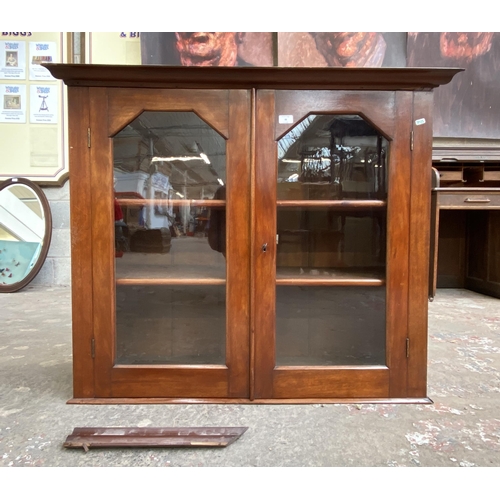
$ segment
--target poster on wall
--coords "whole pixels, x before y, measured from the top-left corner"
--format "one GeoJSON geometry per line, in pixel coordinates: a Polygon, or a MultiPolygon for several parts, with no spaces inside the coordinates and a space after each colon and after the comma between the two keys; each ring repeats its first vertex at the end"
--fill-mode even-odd
{"type": "Polygon", "coordinates": [[[296,67],[404,67],[406,63],[406,32],[279,32],[278,37],[278,66],[296,67]]]}
{"type": "Polygon", "coordinates": [[[141,32],[141,64],[155,64],[180,66],[273,66],[273,38],[271,32],[141,32]]]}
{"type": "Polygon", "coordinates": [[[26,123],[26,85],[22,85],[15,83],[11,84],[4,84],[0,86],[1,98],[1,103],[2,107],[0,113],[0,122],[7,123],[26,123]]]}
{"type": "Polygon", "coordinates": [[[94,64],[116,64],[137,65],[141,65],[141,52],[140,39],[141,33],[137,32],[88,32],[86,35],[88,43],[88,51],[86,57],[86,62],[94,64]]]}
{"type": "Polygon", "coordinates": [[[408,32],[408,66],[441,67],[462,68],[466,70],[456,75],[450,83],[434,90],[434,102],[433,133],[435,137],[490,139],[500,139],[500,33],[496,32],[408,32]]]}
{"type": "Polygon", "coordinates": [[[58,121],[58,88],[54,85],[30,85],[30,123],[56,124],[58,121]]]}
{"type": "Polygon", "coordinates": [[[55,42],[33,42],[29,41],[29,79],[32,80],[55,80],[54,79],[48,70],[40,65],[43,63],[48,63],[59,62],[57,56],[57,46],[55,42]]]}
{"type": "Polygon", "coordinates": [[[15,79],[24,80],[26,77],[26,45],[24,41],[12,40],[14,41],[0,41],[0,79],[15,79]]]}

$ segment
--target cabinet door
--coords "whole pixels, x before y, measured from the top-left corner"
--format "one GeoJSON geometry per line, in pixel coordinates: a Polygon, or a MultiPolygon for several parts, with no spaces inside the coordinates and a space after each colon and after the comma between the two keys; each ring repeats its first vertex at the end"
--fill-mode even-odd
{"type": "Polygon", "coordinates": [[[410,146],[412,94],[407,92],[277,91],[260,90],[257,94],[255,200],[255,236],[253,248],[255,268],[254,311],[255,378],[252,395],[255,399],[348,398],[394,398],[406,396],[407,361],[409,248],[411,151],[410,146]]]}
{"type": "Polygon", "coordinates": [[[95,357],[95,397],[118,398],[247,398],[249,373],[249,296],[250,94],[244,90],[113,89],[90,89],[91,168],[93,301],[95,357]]]}

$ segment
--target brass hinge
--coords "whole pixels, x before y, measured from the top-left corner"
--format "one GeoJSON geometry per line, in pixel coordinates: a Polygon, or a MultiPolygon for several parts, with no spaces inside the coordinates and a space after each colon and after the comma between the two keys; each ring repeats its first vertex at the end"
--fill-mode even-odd
{"type": "Polygon", "coordinates": [[[412,152],[414,148],[414,133],[412,129],[411,133],[410,142],[410,148],[412,152]]]}
{"type": "Polygon", "coordinates": [[[89,149],[91,146],[91,130],[89,127],[87,130],[87,143],[89,149]]]}
{"type": "Polygon", "coordinates": [[[93,360],[95,357],[95,340],[93,337],[91,340],[91,356],[93,360]]]}
{"type": "Polygon", "coordinates": [[[409,358],[410,343],[410,339],[408,338],[406,338],[406,357],[409,358]]]}

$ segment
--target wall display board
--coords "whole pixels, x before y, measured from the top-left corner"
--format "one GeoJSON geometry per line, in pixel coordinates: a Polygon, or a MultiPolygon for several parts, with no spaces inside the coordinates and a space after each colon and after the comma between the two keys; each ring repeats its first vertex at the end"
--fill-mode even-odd
{"type": "Polygon", "coordinates": [[[41,64],[45,63],[66,62],[66,35],[61,32],[0,32],[0,181],[13,177],[24,177],[40,184],[61,184],[68,175],[67,163],[66,122],[64,115],[66,111],[64,86],[51,75],[41,64]]]}

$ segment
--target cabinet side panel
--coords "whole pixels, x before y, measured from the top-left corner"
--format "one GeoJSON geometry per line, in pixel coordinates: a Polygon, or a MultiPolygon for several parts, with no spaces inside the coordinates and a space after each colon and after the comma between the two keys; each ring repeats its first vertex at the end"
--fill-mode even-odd
{"type": "Polygon", "coordinates": [[[395,103],[396,129],[390,153],[388,212],[387,290],[387,363],[390,369],[390,382],[389,397],[406,397],[407,379],[406,339],[407,334],[408,292],[409,283],[408,268],[408,261],[410,248],[408,223],[410,216],[410,182],[411,156],[410,148],[412,92],[397,92],[395,103]]]}
{"type": "Polygon", "coordinates": [[[414,145],[412,157],[410,231],[410,258],[409,281],[411,285],[409,291],[408,329],[409,333],[408,383],[408,397],[426,397],[427,373],[427,340],[428,318],[428,280],[430,236],[431,182],[432,152],[432,116],[433,96],[432,92],[414,92],[414,112],[413,119],[414,145]]]}
{"type": "Polygon", "coordinates": [[[87,133],[89,125],[89,92],[87,87],[68,87],[69,115],[69,151],[70,173],[70,210],[71,232],[72,319],[73,345],[73,393],[75,398],[88,398],[94,396],[94,375],[93,360],[91,354],[91,340],[93,336],[93,310],[92,289],[93,283],[91,270],[92,262],[91,227],[90,170],[90,157],[87,139],[87,133]]]}

